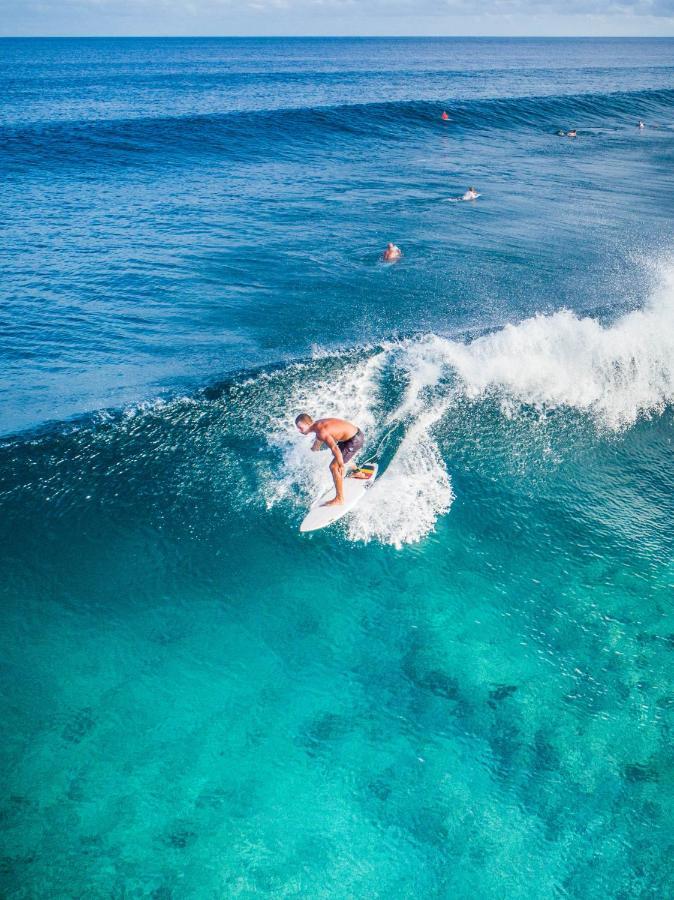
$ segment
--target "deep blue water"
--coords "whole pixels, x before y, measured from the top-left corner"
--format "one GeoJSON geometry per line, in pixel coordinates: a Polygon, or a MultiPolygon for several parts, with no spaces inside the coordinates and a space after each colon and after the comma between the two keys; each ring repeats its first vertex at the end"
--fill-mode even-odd
{"type": "Polygon", "coordinates": [[[673,894],[674,764],[672,733],[674,706],[674,414],[674,40],[37,39],[0,41],[1,220],[0,551],[2,714],[2,897],[588,897],[663,897],[673,894]],[[291,423],[300,410],[344,415],[360,423],[385,472],[358,511],[331,529],[307,538],[296,531],[307,505],[327,477],[325,454],[310,455],[291,423]],[[401,263],[384,267],[377,258],[388,239],[403,247],[401,263]],[[482,193],[475,203],[450,202],[471,184],[482,193]]]}

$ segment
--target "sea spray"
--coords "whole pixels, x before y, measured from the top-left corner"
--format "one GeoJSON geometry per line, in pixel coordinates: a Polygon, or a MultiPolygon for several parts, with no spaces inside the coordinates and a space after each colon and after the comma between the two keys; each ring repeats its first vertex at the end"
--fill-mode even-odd
{"type": "Polygon", "coordinates": [[[433,426],[441,419],[446,409],[446,404],[440,404],[419,416],[406,433],[389,466],[375,484],[365,503],[358,507],[348,523],[348,535],[352,540],[377,541],[400,548],[405,544],[418,542],[432,530],[438,517],[448,512],[454,497],[450,477],[432,433],[433,426]]]}
{"type": "Polygon", "coordinates": [[[454,428],[459,427],[463,403],[497,402],[503,416],[512,420],[531,408],[542,416],[564,409],[587,417],[597,431],[617,432],[634,424],[640,418],[659,414],[674,398],[674,267],[668,262],[658,264],[656,284],[643,308],[629,311],[607,324],[566,310],[531,317],[465,343],[432,334],[384,344],[380,347],[316,355],[291,384],[290,395],[284,399],[282,414],[275,418],[270,441],[283,451],[283,473],[272,472],[264,491],[269,507],[292,496],[301,505],[330,483],[326,454],[307,454],[306,440],[294,435],[293,420],[295,413],[306,408],[316,415],[337,415],[354,420],[368,431],[367,456],[392,432],[399,434],[390,459],[367,500],[348,521],[346,533],[351,540],[374,540],[400,547],[420,540],[432,530],[438,518],[449,510],[454,496],[449,473],[438,442],[450,412],[454,428]],[[391,406],[389,388],[393,381],[405,387],[391,406]]]}
{"type": "Polygon", "coordinates": [[[598,427],[617,430],[633,424],[639,417],[660,412],[674,397],[674,267],[668,266],[661,273],[661,281],[644,308],[627,313],[610,325],[604,326],[594,318],[580,316],[566,309],[549,316],[539,315],[466,344],[438,340],[448,362],[461,380],[467,396],[475,398],[494,391],[504,399],[504,410],[514,404],[530,404],[542,409],[564,406],[589,413],[598,427]]]}

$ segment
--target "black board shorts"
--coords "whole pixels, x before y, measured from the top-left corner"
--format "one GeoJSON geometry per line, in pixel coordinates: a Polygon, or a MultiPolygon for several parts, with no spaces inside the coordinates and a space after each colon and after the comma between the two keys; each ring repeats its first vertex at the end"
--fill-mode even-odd
{"type": "Polygon", "coordinates": [[[356,433],[348,440],[337,442],[337,445],[340,449],[344,463],[348,463],[352,458],[363,446],[364,440],[364,436],[361,430],[359,428],[356,433]]]}

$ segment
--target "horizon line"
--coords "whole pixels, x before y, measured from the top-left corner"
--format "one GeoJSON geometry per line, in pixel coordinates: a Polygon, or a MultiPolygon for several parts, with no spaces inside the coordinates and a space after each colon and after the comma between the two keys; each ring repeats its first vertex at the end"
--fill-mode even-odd
{"type": "Polygon", "coordinates": [[[272,35],[256,34],[108,34],[43,34],[25,35],[0,35],[0,40],[42,40],[57,39],[77,40],[100,39],[161,39],[174,40],[187,39],[278,40],[282,39],[289,40],[366,40],[370,39],[389,40],[480,39],[513,40],[591,40],[595,39],[610,40],[674,40],[674,35],[648,34],[631,35],[591,34],[580,35],[570,34],[546,34],[534,35],[528,34],[514,35],[480,34],[393,35],[373,34],[345,35],[339,34],[276,34],[272,35]]]}

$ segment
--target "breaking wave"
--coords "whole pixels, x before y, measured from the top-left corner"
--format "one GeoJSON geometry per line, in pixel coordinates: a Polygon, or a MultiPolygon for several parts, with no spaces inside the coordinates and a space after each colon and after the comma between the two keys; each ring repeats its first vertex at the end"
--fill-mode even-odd
{"type": "Polygon", "coordinates": [[[294,418],[302,409],[317,415],[340,415],[356,421],[366,432],[365,455],[379,459],[382,473],[364,503],[342,521],[342,533],[348,540],[404,546],[428,536],[455,500],[451,472],[458,451],[493,456],[492,447],[518,443],[513,455],[528,443],[529,460],[541,451],[530,428],[531,419],[544,421],[552,438],[563,444],[564,424],[580,419],[599,437],[608,434],[616,438],[639,420],[659,415],[674,401],[674,267],[669,263],[657,267],[657,282],[647,303],[609,322],[565,310],[529,318],[464,342],[431,333],[375,346],[315,354],[315,358],[212,387],[195,396],[145,404],[116,413],[103,413],[27,436],[17,436],[0,442],[0,499],[23,497],[39,510],[46,502],[66,506],[75,503],[87,484],[87,502],[109,502],[108,485],[121,480],[136,502],[141,497],[165,519],[183,519],[199,508],[218,529],[233,511],[247,517],[274,511],[290,524],[299,522],[310,500],[329,484],[328,453],[308,453],[307,441],[294,429],[294,418]]]}
{"type": "Polygon", "coordinates": [[[510,419],[533,409],[542,415],[565,408],[589,417],[597,431],[616,433],[633,425],[640,418],[659,414],[674,400],[674,268],[667,266],[659,271],[659,282],[645,308],[629,311],[609,325],[564,309],[551,315],[538,315],[465,343],[432,334],[386,345],[368,353],[355,366],[333,356],[327,379],[320,374],[325,360],[316,360],[316,368],[297,382],[287,398],[283,415],[276,418],[274,440],[284,453],[283,477],[270,488],[266,498],[270,505],[299,493],[304,501],[330,482],[324,454],[307,455],[305,439],[293,437],[292,420],[299,410],[350,417],[364,426],[376,443],[389,440],[392,432],[397,445],[367,501],[347,521],[347,534],[352,540],[375,540],[399,546],[420,540],[432,530],[438,517],[449,510],[454,496],[450,476],[438,442],[450,411],[455,422],[463,402],[497,401],[502,415],[510,419]]]}

